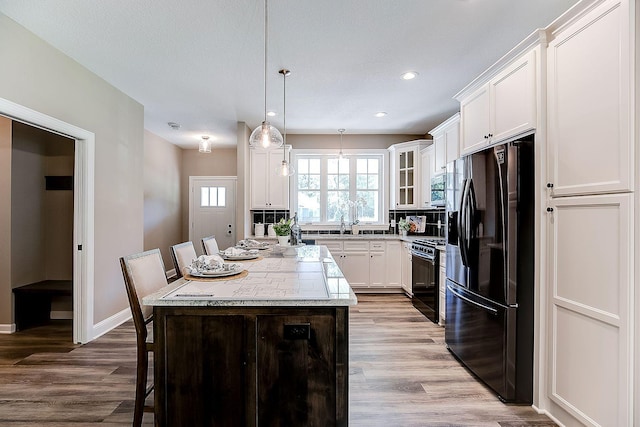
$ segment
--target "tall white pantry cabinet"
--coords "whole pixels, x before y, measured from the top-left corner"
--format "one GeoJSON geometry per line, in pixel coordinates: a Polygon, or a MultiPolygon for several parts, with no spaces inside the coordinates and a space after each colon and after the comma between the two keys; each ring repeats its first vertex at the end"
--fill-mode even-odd
{"type": "Polygon", "coordinates": [[[640,293],[637,286],[637,238],[634,233],[638,214],[636,163],[638,132],[637,103],[638,77],[636,0],[602,0],[580,3],[580,10],[558,20],[550,27],[547,51],[547,193],[547,348],[546,363],[547,375],[546,394],[550,411],[563,425],[612,426],[640,425],[640,406],[638,398],[638,366],[633,367],[639,356],[637,334],[634,354],[634,316],[640,315],[634,295],[640,293]]]}
{"type": "Polygon", "coordinates": [[[531,35],[455,96],[461,103],[460,154],[464,155],[535,131],[537,189],[535,194],[536,218],[536,247],[535,264],[536,302],[534,368],[534,407],[564,426],[640,426],[640,250],[640,200],[638,196],[640,127],[640,0],[582,0],[547,27],[531,35]]]}

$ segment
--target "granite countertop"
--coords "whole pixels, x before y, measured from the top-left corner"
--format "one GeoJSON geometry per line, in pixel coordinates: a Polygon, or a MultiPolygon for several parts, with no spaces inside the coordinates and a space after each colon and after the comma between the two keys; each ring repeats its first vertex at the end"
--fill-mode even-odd
{"type": "MultiPolygon", "coordinates": [[[[408,235],[404,237],[398,234],[360,234],[356,235],[348,234],[311,234],[303,233],[302,238],[318,241],[327,240],[386,240],[411,242],[417,239],[439,238],[436,236],[414,235],[408,235]]],[[[270,240],[275,241],[276,237],[263,236],[259,237],[253,236],[249,236],[248,239],[253,239],[261,241],[264,240],[270,240]]]]}
{"type": "Polygon", "coordinates": [[[272,250],[260,251],[261,259],[239,262],[248,272],[247,276],[236,278],[231,277],[227,280],[189,280],[182,278],[155,293],[143,298],[143,304],[153,306],[318,306],[347,306],[357,304],[357,298],[326,247],[313,245],[289,249],[283,254],[272,250]],[[290,252],[295,255],[287,256],[290,252]]]}

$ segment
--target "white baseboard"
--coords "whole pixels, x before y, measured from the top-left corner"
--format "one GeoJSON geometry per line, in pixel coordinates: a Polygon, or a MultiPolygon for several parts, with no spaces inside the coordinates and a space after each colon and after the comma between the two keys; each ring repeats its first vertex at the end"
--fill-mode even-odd
{"type": "Polygon", "coordinates": [[[538,408],[536,405],[532,405],[532,408],[539,414],[545,415],[549,418],[560,427],[564,427],[566,426],[562,423],[547,410],[538,408]]]}
{"type": "Polygon", "coordinates": [[[73,311],[59,310],[51,310],[50,313],[50,319],[56,320],[61,319],[68,320],[72,320],[73,318],[73,311]]]}
{"type": "Polygon", "coordinates": [[[92,335],[89,340],[90,341],[96,339],[110,331],[125,322],[132,318],[130,308],[127,307],[123,310],[104,320],[94,325],[93,324],[92,335]]]}
{"type": "Polygon", "coordinates": [[[15,323],[11,323],[13,324],[0,324],[0,334],[11,334],[16,332],[16,327],[15,323]]]}

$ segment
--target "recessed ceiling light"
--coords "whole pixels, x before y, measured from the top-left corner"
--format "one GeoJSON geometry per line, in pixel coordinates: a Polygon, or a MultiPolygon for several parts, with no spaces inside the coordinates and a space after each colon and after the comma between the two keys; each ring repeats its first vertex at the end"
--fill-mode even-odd
{"type": "Polygon", "coordinates": [[[377,112],[376,114],[375,112],[375,117],[379,117],[378,118],[386,116],[388,114],[385,112],[377,112]]]}
{"type": "Polygon", "coordinates": [[[273,111],[269,111],[268,113],[267,111],[267,116],[268,116],[272,117],[277,115],[277,113],[273,111]]]}
{"type": "Polygon", "coordinates": [[[410,80],[416,78],[418,75],[418,73],[414,71],[410,71],[403,74],[401,75],[402,79],[406,80],[410,80]]]}

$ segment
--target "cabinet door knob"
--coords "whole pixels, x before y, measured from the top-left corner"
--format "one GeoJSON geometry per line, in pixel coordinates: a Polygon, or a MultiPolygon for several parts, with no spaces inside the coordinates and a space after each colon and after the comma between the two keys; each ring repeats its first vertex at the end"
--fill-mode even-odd
{"type": "Polygon", "coordinates": [[[490,137],[491,137],[494,135],[492,134],[487,135],[490,137]]]}
{"type": "Polygon", "coordinates": [[[547,183],[547,188],[552,188],[554,187],[553,183],[547,183]]]}
{"type": "Polygon", "coordinates": [[[551,207],[547,207],[547,212],[552,212],[555,210],[551,207]]]}
{"type": "Polygon", "coordinates": [[[488,135],[486,135],[485,134],[484,139],[488,139],[488,135]]]}

